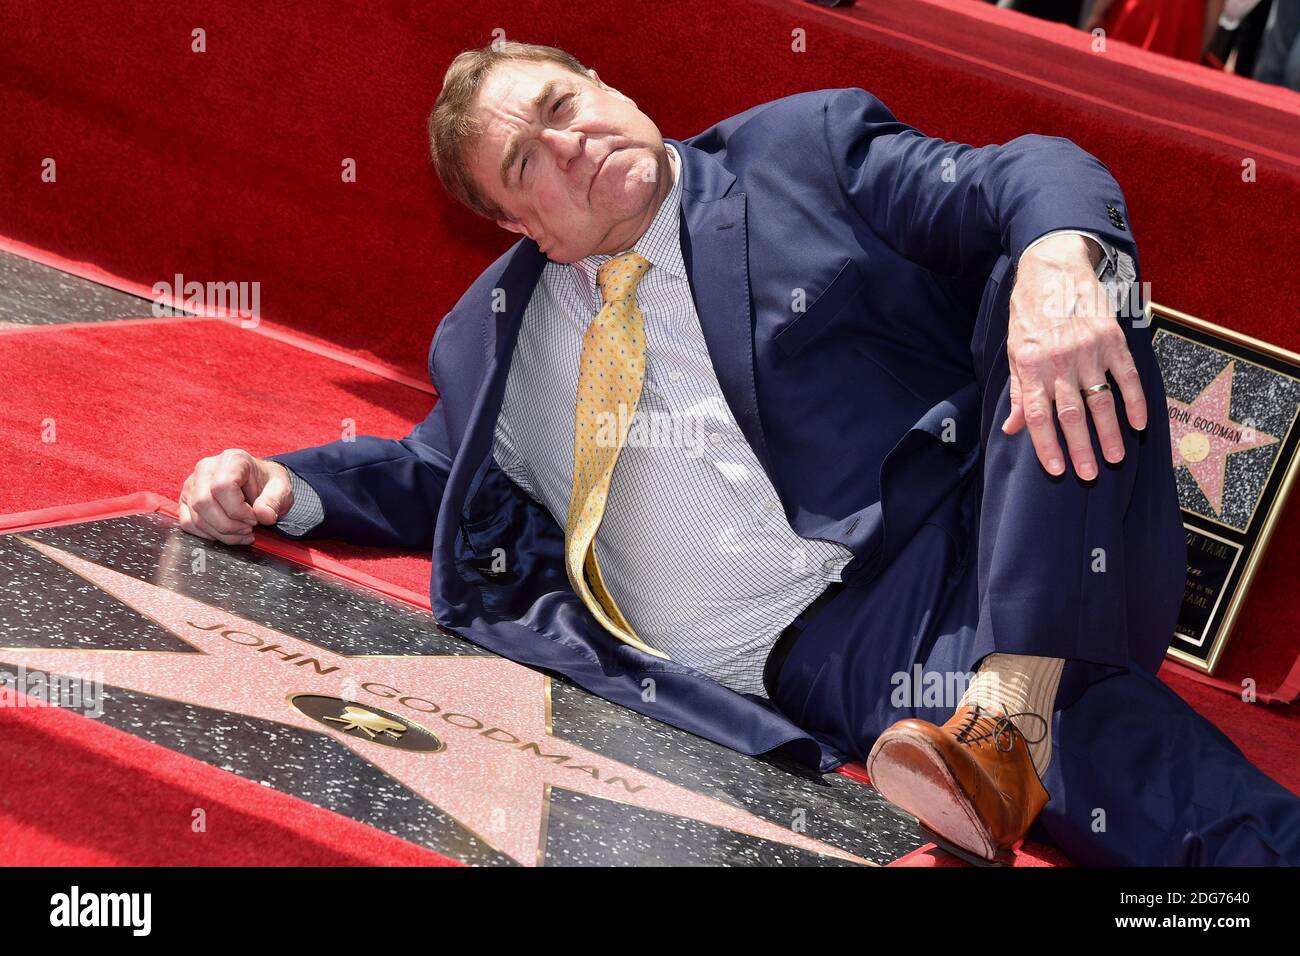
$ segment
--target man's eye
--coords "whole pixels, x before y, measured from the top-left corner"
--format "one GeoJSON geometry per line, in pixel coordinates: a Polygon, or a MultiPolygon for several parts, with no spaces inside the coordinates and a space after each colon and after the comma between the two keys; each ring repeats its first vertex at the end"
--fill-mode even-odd
{"type": "MultiPolygon", "coordinates": [[[[567,104],[568,101],[572,99],[575,94],[570,93],[563,96],[552,104],[552,115],[556,115],[559,111],[562,104],[567,104]]],[[[522,181],[527,163],[526,158],[521,161],[519,172],[519,180],[522,181]]]]}

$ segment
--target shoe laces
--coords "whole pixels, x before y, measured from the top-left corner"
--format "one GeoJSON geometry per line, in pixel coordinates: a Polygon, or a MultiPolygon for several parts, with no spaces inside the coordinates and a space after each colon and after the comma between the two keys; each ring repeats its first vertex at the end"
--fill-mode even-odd
{"type": "Polygon", "coordinates": [[[1027,744],[1038,743],[1045,738],[1047,731],[1047,722],[1041,715],[1031,711],[1025,711],[1009,714],[987,711],[979,704],[972,706],[963,726],[957,731],[956,740],[961,743],[976,743],[982,746],[982,740],[992,737],[995,747],[1000,751],[1006,752],[1013,749],[1015,734],[1019,733],[1025,740],[1027,744]],[[1038,738],[1027,738],[1012,720],[1020,717],[1034,717],[1043,725],[1043,731],[1038,738]]]}

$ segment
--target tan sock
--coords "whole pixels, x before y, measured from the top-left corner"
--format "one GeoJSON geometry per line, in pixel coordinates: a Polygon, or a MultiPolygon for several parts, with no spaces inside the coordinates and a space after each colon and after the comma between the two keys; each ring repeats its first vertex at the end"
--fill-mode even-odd
{"type": "Polygon", "coordinates": [[[957,707],[976,705],[1008,715],[1027,712],[1039,715],[1042,720],[1031,717],[1011,718],[1024,739],[1036,771],[1041,779],[1049,764],[1051,757],[1051,725],[1057,692],[1065,659],[997,653],[985,656],[957,707]]]}

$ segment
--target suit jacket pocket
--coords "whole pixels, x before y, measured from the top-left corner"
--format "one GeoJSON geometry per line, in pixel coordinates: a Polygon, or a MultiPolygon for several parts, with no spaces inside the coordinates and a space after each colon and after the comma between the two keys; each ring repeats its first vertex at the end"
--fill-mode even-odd
{"type": "Polygon", "coordinates": [[[846,258],[836,275],[803,312],[781,328],[773,339],[778,348],[787,356],[793,356],[802,350],[819,332],[830,324],[855,298],[865,280],[860,268],[852,258],[846,258]]]}

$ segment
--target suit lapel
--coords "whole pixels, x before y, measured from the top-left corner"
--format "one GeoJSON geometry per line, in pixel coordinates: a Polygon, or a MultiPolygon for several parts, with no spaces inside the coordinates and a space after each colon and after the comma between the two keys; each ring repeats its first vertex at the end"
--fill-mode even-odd
{"type": "Polygon", "coordinates": [[[765,471],[771,474],[771,465],[759,415],[755,382],[754,343],[749,284],[746,194],[729,192],[737,178],[709,153],[670,139],[684,159],[682,202],[682,251],[701,326],[719,384],[738,424],[765,471]]]}
{"type": "Polygon", "coordinates": [[[459,433],[449,420],[451,446],[457,449],[435,526],[434,554],[453,555],[456,536],[460,531],[466,502],[484,471],[489,458],[512,357],[526,307],[542,274],[546,259],[532,240],[524,239],[517,244],[497,283],[505,308],[497,313],[491,311],[496,296],[491,290],[473,306],[489,313],[490,319],[484,323],[484,347],[487,364],[463,431],[459,433]]]}
{"type": "Polygon", "coordinates": [[[492,313],[494,294],[489,292],[487,301],[480,306],[492,316],[484,326],[484,344],[486,367],[465,429],[466,439],[461,453],[479,461],[486,453],[487,441],[493,434],[503,398],[511,361],[527,305],[541,277],[546,259],[533,241],[525,239],[518,244],[495,287],[501,289],[500,298],[506,308],[492,313]]]}

